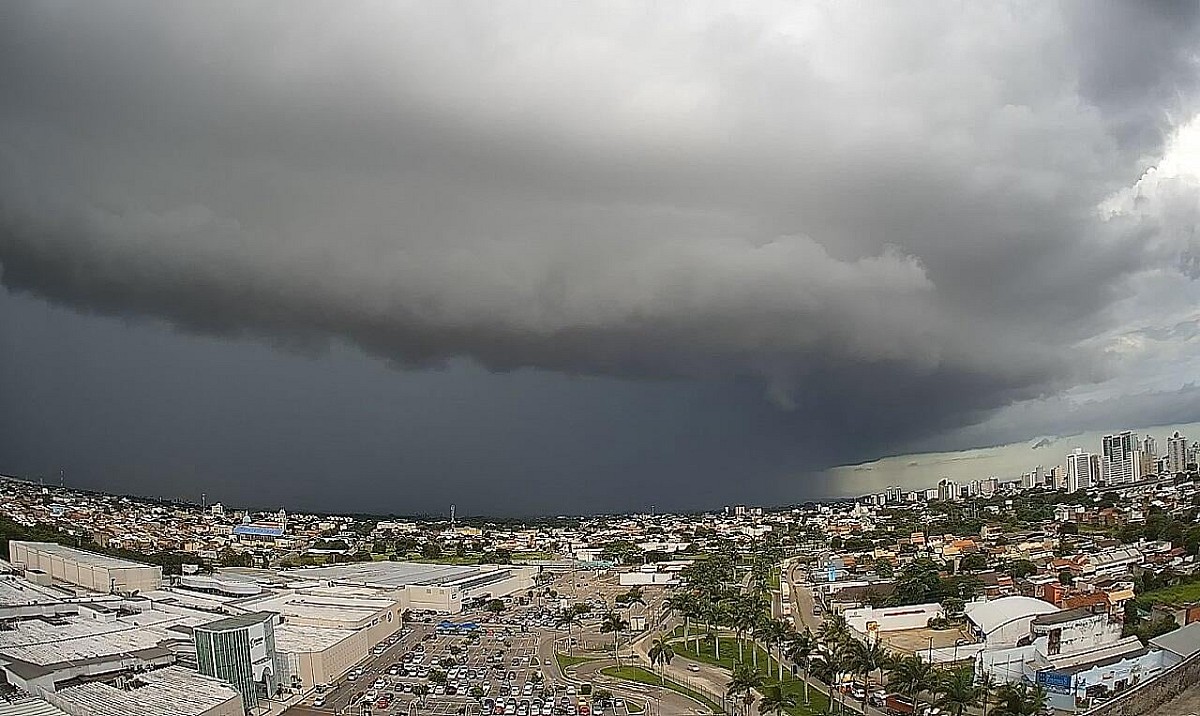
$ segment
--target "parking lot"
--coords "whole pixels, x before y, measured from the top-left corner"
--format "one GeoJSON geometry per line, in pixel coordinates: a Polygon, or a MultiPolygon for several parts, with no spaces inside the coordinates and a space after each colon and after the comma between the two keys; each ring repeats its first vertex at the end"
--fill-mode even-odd
{"type": "MultiPolygon", "coordinates": [[[[443,617],[424,615],[381,654],[373,655],[320,699],[310,698],[304,703],[313,708],[341,714],[426,714],[432,716],[456,716],[460,714],[505,714],[512,716],[615,714],[641,713],[643,707],[633,691],[623,696],[635,698],[626,706],[619,687],[612,698],[596,704],[589,694],[579,694],[580,685],[561,675],[553,658],[556,639],[566,651],[566,628],[556,629],[556,614],[563,603],[589,602],[594,609],[572,633],[587,647],[611,651],[612,636],[598,633],[599,619],[629,588],[620,586],[614,576],[581,571],[543,584],[531,598],[521,594],[505,600],[507,608],[497,615],[477,605],[450,620],[454,627],[437,628],[443,617]],[[475,628],[460,628],[470,622],[475,628]]],[[[639,605],[622,612],[644,614],[661,609],[662,588],[645,588],[646,608],[639,605]]]]}
{"type": "Polygon", "coordinates": [[[375,659],[349,682],[354,688],[344,703],[327,702],[327,708],[345,713],[454,715],[467,713],[506,714],[513,716],[542,716],[546,714],[588,714],[598,712],[589,698],[577,693],[574,685],[556,684],[553,675],[558,666],[538,660],[540,632],[499,625],[482,625],[474,631],[459,633],[432,629],[413,642],[405,640],[401,649],[391,649],[375,659]]]}

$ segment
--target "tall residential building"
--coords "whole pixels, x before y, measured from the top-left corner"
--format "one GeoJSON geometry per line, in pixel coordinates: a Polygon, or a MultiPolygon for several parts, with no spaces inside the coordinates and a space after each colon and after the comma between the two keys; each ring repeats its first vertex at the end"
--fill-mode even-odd
{"type": "Polygon", "coordinates": [[[888,486],[885,490],[885,498],[888,503],[898,503],[903,501],[903,491],[901,487],[897,486],[888,486]]]}
{"type": "Polygon", "coordinates": [[[1066,482],[1065,487],[1068,492],[1088,489],[1100,483],[1101,463],[1101,456],[1076,448],[1073,453],[1067,455],[1066,482]]]}
{"type": "Polygon", "coordinates": [[[1065,489],[1065,469],[1060,465],[1051,468],[1046,474],[1045,487],[1052,489],[1065,489]]]}
{"type": "Polygon", "coordinates": [[[1145,435],[1140,442],[1139,469],[1139,477],[1155,476],[1158,472],[1158,461],[1157,444],[1155,438],[1149,435],[1145,435]]]}
{"type": "Polygon", "coordinates": [[[1187,438],[1183,436],[1177,430],[1167,439],[1166,452],[1167,472],[1173,475],[1178,473],[1185,472],[1188,461],[1188,445],[1187,438]]]}
{"type": "Polygon", "coordinates": [[[1104,480],[1105,484],[1114,485],[1128,484],[1136,481],[1141,478],[1139,441],[1137,435],[1129,430],[1117,434],[1105,436],[1103,440],[1104,480]]]}
{"type": "Polygon", "coordinates": [[[959,491],[957,483],[947,478],[943,478],[938,482],[937,491],[937,499],[941,501],[952,501],[959,499],[959,491]]]}
{"type": "Polygon", "coordinates": [[[276,651],[273,623],[278,616],[275,612],[254,612],[247,614],[229,617],[194,627],[193,636],[197,657],[197,668],[200,673],[218,678],[228,683],[240,692],[247,712],[254,711],[261,697],[272,698],[279,690],[280,660],[276,651]]]}

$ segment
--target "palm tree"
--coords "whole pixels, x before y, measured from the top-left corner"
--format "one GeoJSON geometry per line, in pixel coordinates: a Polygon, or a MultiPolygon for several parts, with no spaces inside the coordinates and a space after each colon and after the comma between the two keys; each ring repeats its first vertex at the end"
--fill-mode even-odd
{"type": "Polygon", "coordinates": [[[727,695],[732,698],[742,695],[751,695],[752,690],[761,688],[763,684],[763,676],[759,671],[750,665],[740,661],[735,666],[730,680],[727,685],[727,695]]]}
{"type": "MultiPolygon", "coordinates": [[[[732,603],[730,611],[731,623],[735,630],[735,635],[738,645],[738,661],[744,661],[744,642],[746,634],[758,624],[760,613],[760,605],[755,599],[744,596],[732,603]]],[[[753,652],[756,666],[757,664],[757,652],[753,652]]]]}
{"type": "Polygon", "coordinates": [[[981,691],[981,698],[983,710],[983,716],[988,716],[988,708],[994,697],[995,685],[993,678],[989,672],[984,672],[981,677],[979,687],[981,691]]]}
{"type": "Polygon", "coordinates": [[[804,631],[790,640],[787,647],[787,657],[796,663],[801,664],[804,670],[805,706],[809,705],[809,683],[808,683],[810,660],[813,651],[816,647],[816,641],[810,630],[806,627],[804,631]]]}
{"type": "Polygon", "coordinates": [[[909,695],[915,704],[919,696],[923,692],[932,690],[936,684],[936,673],[932,666],[917,656],[913,655],[901,659],[895,662],[889,671],[889,683],[893,684],[901,691],[909,695]]]}
{"type": "Polygon", "coordinates": [[[562,610],[556,615],[556,626],[560,628],[565,625],[568,631],[568,646],[570,643],[572,626],[581,623],[583,614],[587,613],[590,609],[587,604],[581,603],[577,603],[572,606],[562,610]]]}
{"type": "Polygon", "coordinates": [[[783,646],[795,631],[786,621],[774,619],[766,619],[760,628],[760,634],[768,648],[768,653],[777,652],[776,659],[777,663],[778,681],[782,683],[783,679],[783,646]]]}
{"type": "Polygon", "coordinates": [[[691,621],[696,615],[698,611],[698,601],[693,593],[687,591],[680,591],[669,598],[666,603],[666,606],[682,615],[684,619],[684,645],[686,647],[690,632],[691,621]]]}
{"type": "MultiPolygon", "coordinates": [[[[839,692],[842,703],[842,708],[844,711],[844,693],[841,689],[841,675],[846,672],[845,666],[850,666],[853,656],[853,648],[848,640],[836,640],[823,645],[823,656],[830,666],[829,674],[831,687],[839,692]]],[[[832,701],[834,693],[831,689],[830,695],[832,701]]]]}
{"type": "Polygon", "coordinates": [[[1045,689],[1039,685],[1031,686],[1023,682],[1016,684],[1006,684],[998,690],[997,708],[992,712],[994,716],[1036,716],[1044,707],[1047,695],[1045,689]]]}
{"type": "Polygon", "coordinates": [[[941,674],[936,689],[938,695],[935,701],[935,705],[954,716],[962,716],[963,712],[979,704],[982,690],[975,682],[973,669],[968,667],[951,670],[941,674]]]}
{"type": "Polygon", "coordinates": [[[610,610],[604,616],[600,628],[600,633],[613,633],[614,637],[614,658],[616,666],[620,667],[619,656],[619,637],[620,633],[628,629],[630,623],[617,612],[610,610]]]}
{"type": "Polygon", "coordinates": [[[675,654],[673,649],[668,642],[660,637],[655,639],[648,653],[652,666],[656,665],[660,667],[660,676],[663,684],[665,684],[665,665],[669,665],[675,654]]]}
{"type": "Polygon", "coordinates": [[[714,655],[717,661],[720,661],[719,643],[720,641],[720,627],[725,621],[728,614],[725,603],[721,600],[711,599],[706,603],[704,612],[706,624],[713,638],[714,644],[714,655]]]}
{"type": "Polygon", "coordinates": [[[853,662],[866,682],[866,676],[877,669],[880,677],[879,682],[882,683],[882,671],[890,665],[891,657],[887,651],[878,640],[863,642],[855,640],[853,650],[853,662]]]}
{"type": "Polygon", "coordinates": [[[759,705],[759,712],[762,714],[773,714],[777,716],[784,714],[790,709],[794,709],[797,705],[797,700],[794,695],[784,692],[780,684],[765,690],[759,705]]]}
{"type": "Polygon", "coordinates": [[[822,642],[826,644],[837,641],[842,641],[849,638],[849,628],[844,616],[839,613],[833,613],[826,621],[822,623],[819,629],[819,636],[822,642]]]}

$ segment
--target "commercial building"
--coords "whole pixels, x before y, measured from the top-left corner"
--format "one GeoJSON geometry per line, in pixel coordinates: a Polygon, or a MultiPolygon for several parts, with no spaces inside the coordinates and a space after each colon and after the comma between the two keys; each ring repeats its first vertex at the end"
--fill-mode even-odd
{"type": "Polygon", "coordinates": [[[162,586],[162,572],[161,567],[142,564],[50,543],[38,542],[9,541],[9,560],[17,567],[27,572],[33,581],[39,581],[40,575],[46,575],[50,581],[73,585],[92,592],[103,593],[131,594],[156,590],[162,586]]]}
{"type": "Polygon", "coordinates": [[[273,697],[278,691],[279,666],[273,625],[279,615],[269,612],[257,612],[222,619],[193,627],[193,636],[199,673],[217,678],[233,686],[241,695],[244,706],[249,711],[257,706],[260,696],[273,697]]]}
{"type": "Polygon", "coordinates": [[[383,592],[366,588],[343,586],[309,586],[280,590],[262,597],[227,603],[226,607],[278,614],[282,621],[274,626],[275,646],[279,660],[279,682],[302,688],[331,683],[367,656],[376,645],[384,641],[401,627],[403,609],[395,599],[383,596],[383,592]]]}
{"type": "Polygon", "coordinates": [[[1030,624],[1037,616],[1060,611],[1054,605],[1041,600],[1023,596],[1009,596],[983,602],[974,602],[966,605],[965,615],[975,636],[986,644],[989,649],[995,649],[1014,646],[1030,633],[1030,624]]]}
{"type": "Polygon", "coordinates": [[[1089,607],[1064,610],[1024,597],[1010,597],[967,609],[970,621],[991,622],[992,633],[1001,634],[1003,638],[989,639],[985,648],[976,657],[978,669],[998,682],[1035,682],[1047,690],[1049,706],[1061,711],[1084,711],[1095,703],[1158,675],[1163,667],[1162,650],[1145,648],[1136,636],[1121,638],[1121,625],[1111,618],[1106,609],[1089,607]],[[1026,625],[1026,633],[1020,634],[1019,625],[1026,625]],[[991,606],[996,602],[1007,602],[1002,606],[991,606]]]}
{"type": "Polygon", "coordinates": [[[359,587],[372,590],[378,595],[395,601],[401,609],[426,610],[449,614],[460,613],[464,604],[480,599],[499,598],[530,590],[535,584],[539,568],[519,565],[489,565],[465,566],[402,562],[368,562],[280,571],[280,575],[298,584],[359,587]]]}

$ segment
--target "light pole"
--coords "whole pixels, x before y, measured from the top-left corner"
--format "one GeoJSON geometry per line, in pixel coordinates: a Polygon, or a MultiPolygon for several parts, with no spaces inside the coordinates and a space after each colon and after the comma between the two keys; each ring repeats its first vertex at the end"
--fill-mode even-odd
{"type": "Polygon", "coordinates": [[[931,665],[933,662],[932,658],[933,640],[933,636],[928,637],[929,641],[928,654],[928,660],[931,665]]]}

